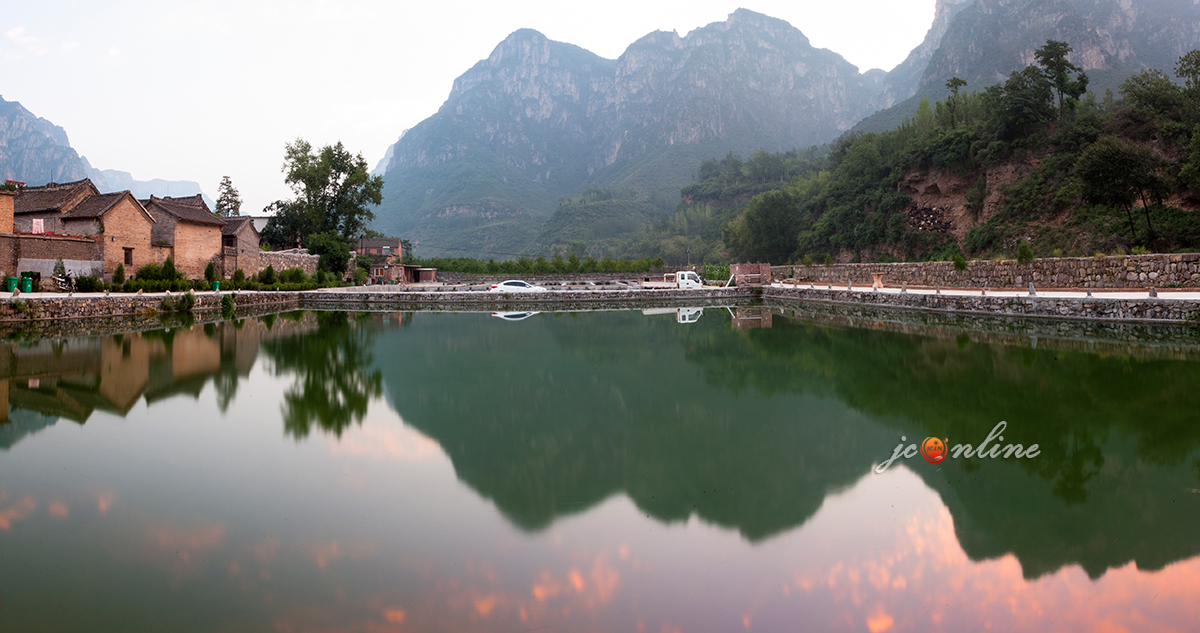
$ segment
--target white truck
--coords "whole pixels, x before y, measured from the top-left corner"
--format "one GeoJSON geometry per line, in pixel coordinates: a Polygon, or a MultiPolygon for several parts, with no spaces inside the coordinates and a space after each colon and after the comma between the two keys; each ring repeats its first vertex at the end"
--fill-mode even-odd
{"type": "Polygon", "coordinates": [[[703,281],[697,273],[690,271],[680,271],[678,272],[665,274],[661,280],[653,279],[646,279],[642,281],[641,287],[644,289],[698,289],[703,288],[703,281]]]}

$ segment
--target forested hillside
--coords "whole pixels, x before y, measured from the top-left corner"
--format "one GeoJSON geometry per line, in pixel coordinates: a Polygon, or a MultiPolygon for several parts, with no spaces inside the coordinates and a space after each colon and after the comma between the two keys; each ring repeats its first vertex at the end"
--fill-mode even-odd
{"type": "Polygon", "coordinates": [[[1163,251],[1195,249],[1200,241],[1200,133],[1200,51],[1183,55],[1174,68],[1183,85],[1157,69],[1137,73],[1121,84],[1119,95],[1087,93],[1088,77],[1066,59],[1070,49],[1065,43],[1050,41],[1038,51],[1038,63],[1014,73],[1002,84],[972,93],[962,81],[950,80],[951,97],[935,104],[923,99],[916,113],[893,131],[845,136],[834,144],[822,169],[792,179],[785,186],[752,197],[723,228],[721,236],[730,259],[780,262],[831,257],[840,261],[885,261],[936,258],[1013,256],[1021,240],[1029,242],[1037,255],[1110,253],[1145,249],[1163,251]]]}

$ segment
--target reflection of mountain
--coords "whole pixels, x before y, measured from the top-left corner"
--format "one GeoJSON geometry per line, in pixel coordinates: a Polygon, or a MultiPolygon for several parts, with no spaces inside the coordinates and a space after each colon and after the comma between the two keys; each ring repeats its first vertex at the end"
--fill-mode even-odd
{"type": "Polygon", "coordinates": [[[256,359],[261,340],[299,330],[312,329],[306,322],[288,321],[282,326],[270,318],[192,326],[87,339],[50,339],[10,346],[0,352],[0,410],[10,411],[8,423],[0,422],[0,446],[7,449],[31,431],[18,429],[40,429],[63,417],[84,424],[97,409],[125,416],[141,398],[151,403],[184,393],[196,397],[211,378],[225,407],[235,391],[238,378],[247,376],[256,359]]]}
{"type": "Polygon", "coordinates": [[[1193,388],[1200,376],[1198,364],[974,344],[964,339],[942,341],[893,333],[806,327],[776,316],[773,329],[738,332],[719,317],[686,326],[630,313],[547,315],[507,324],[481,315],[419,315],[413,328],[381,334],[376,354],[390,402],[406,420],[439,442],[452,459],[460,479],[493,501],[518,524],[532,530],[624,491],[646,512],[667,521],[692,515],[737,529],[753,540],[800,525],[816,511],[827,494],[855,481],[886,455],[902,433],[912,438],[934,435],[977,444],[999,420],[1008,420],[1010,441],[1041,444],[1041,456],[1019,464],[952,460],[938,468],[913,459],[905,463],[941,494],[953,514],[960,542],[973,558],[1015,553],[1028,576],[1078,562],[1092,575],[1133,560],[1146,569],[1200,554],[1199,508],[1189,490],[1197,487],[1200,429],[1190,423],[1200,399],[1193,388]]]}

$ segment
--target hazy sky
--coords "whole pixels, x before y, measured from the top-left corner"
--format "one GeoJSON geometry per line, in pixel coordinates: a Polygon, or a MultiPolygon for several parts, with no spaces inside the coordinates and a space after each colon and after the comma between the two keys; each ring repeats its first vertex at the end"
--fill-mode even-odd
{"type": "Polygon", "coordinates": [[[304,0],[172,2],[168,0],[111,2],[42,0],[7,4],[0,22],[0,95],[67,129],[72,146],[98,168],[130,171],[136,179],[195,180],[214,198],[221,176],[230,175],[245,202],[242,213],[257,213],[270,201],[290,195],[280,173],[284,144],[300,136],[319,146],[341,140],[352,152],[361,152],[372,168],[401,132],[434,113],[447,96],[455,78],[488,54],[510,32],[527,27],[615,60],[631,42],[654,30],[686,32],[723,19],[739,6],[789,21],[817,46],[832,49],[863,70],[876,67],[889,71],[920,43],[932,21],[935,0],[729,0],[608,0],[596,2],[437,0],[389,2],[304,0]]]}

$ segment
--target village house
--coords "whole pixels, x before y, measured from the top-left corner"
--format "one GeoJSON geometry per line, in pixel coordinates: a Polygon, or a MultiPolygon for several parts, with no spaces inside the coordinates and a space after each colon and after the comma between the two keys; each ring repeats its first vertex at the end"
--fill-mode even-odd
{"type": "Polygon", "coordinates": [[[91,195],[61,216],[61,224],[63,233],[74,235],[94,236],[99,239],[103,254],[103,275],[111,277],[120,264],[131,275],[141,267],[153,261],[151,249],[151,236],[154,219],[128,190],[116,193],[91,195]]]}
{"type": "Polygon", "coordinates": [[[100,193],[91,180],[86,179],[67,183],[49,183],[45,185],[20,187],[15,201],[14,218],[14,233],[41,233],[60,234],[64,231],[61,222],[61,217],[87,198],[100,193]]]}
{"type": "Polygon", "coordinates": [[[356,253],[361,254],[366,254],[379,255],[390,258],[392,257],[401,258],[403,257],[401,242],[400,238],[360,238],[357,242],[356,253]]]}
{"type": "Polygon", "coordinates": [[[155,220],[151,236],[152,247],[157,261],[164,261],[168,255],[172,258],[177,271],[189,278],[202,278],[207,264],[221,265],[222,235],[225,223],[222,219],[210,212],[201,195],[179,198],[153,196],[140,202],[155,220]]]}
{"type": "Polygon", "coordinates": [[[241,269],[248,275],[258,273],[260,257],[259,253],[260,249],[259,233],[252,218],[248,216],[236,216],[223,218],[224,222],[222,229],[222,259],[223,277],[230,278],[236,270],[241,269]]]}

